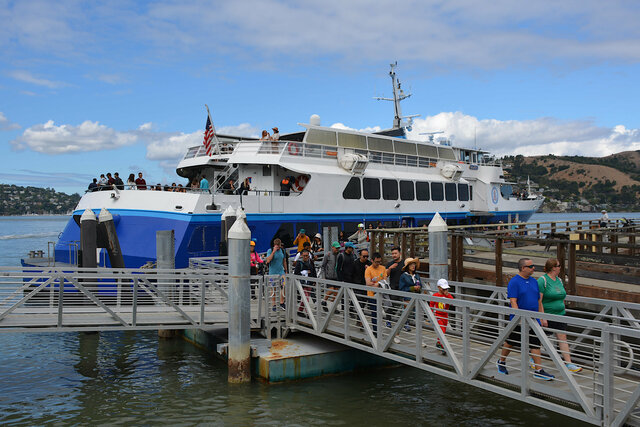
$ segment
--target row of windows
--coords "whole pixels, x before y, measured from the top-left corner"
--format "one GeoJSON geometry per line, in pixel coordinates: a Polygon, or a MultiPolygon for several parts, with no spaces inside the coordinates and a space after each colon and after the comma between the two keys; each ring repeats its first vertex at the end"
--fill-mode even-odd
{"type": "Polygon", "coordinates": [[[382,197],[385,200],[399,200],[409,201],[413,200],[424,201],[470,201],[470,190],[468,184],[460,183],[449,183],[400,180],[371,178],[363,178],[361,183],[360,177],[352,177],[343,191],[343,198],[353,200],[361,199],[363,197],[367,200],[378,200],[382,197]]]}

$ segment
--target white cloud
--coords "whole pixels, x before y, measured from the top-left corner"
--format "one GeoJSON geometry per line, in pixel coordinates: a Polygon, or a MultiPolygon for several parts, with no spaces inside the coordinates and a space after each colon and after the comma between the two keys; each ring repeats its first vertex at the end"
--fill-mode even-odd
{"type": "MultiPolygon", "coordinates": [[[[340,58],[347,62],[378,61],[393,58],[430,64],[432,68],[473,66],[495,68],[535,64],[544,66],[553,62],[601,62],[626,63],[640,61],[640,9],[633,1],[565,0],[561,2],[525,2],[458,0],[443,2],[439,0],[406,1],[380,0],[376,2],[331,0],[296,2],[276,0],[248,0],[241,2],[228,2],[159,0],[140,7],[134,2],[85,3],[77,0],[43,1],[4,2],[0,10],[0,46],[18,55],[26,48],[57,57],[104,55],[103,41],[113,51],[133,51],[138,58],[157,60],[159,56],[192,54],[201,56],[205,45],[208,51],[243,59],[280,66],[289,58],[304,62],[307,58],[340,58]],[[129,49],[133,44],[140,48],[129,49]]],[[[112,82],[118,76],[104,74],[103,81],[112,82]]]]}
{"type": "Polygon", "coordinates": [[[5,115],[3,112],[0,112],[0,131],[6,131],[20,129],[20,125],[16,123],[11,122],[5,115]]]}
{"type": "Polygon", "coordinates": [[[63,124],[58,126],[50,119],[47,123],[35,125],[26,129],[23,134],[11,142],[14,149],[19,150],[27,148],[37,152],[48,154],[62,154],[80,152],[98,151],[118,148],[134,144],[140,140],[140,135],[135,131],[121,132],[110,128],[97,122],[86,121],[77,126],[63,124]]]}
{"type": "Polygon", "coordinates": [[[379,126],[367,127],[365,128],[357,129],[349,127],[343,124],[338,122],[339,123],[335,123],[330,126],[332,128],[346,130],[351,130],[355,131],[372,133],[381,131],[383,129],[379,126]]]}
{"type": "Polygon", "coordinates": [[[17,80],[33,84],[40,86],[44,86],[53,89],[61,87],[68,86],[68,84],[63,82],[46,79],[37,77],[31,74],[30,72],[22,70],[16,70],[9,73],[9,76],[17,80]]]}
{"type": "MultiPolygon", "coordinates": [[[[199,145],[203,143],[204,131],[198,131],[191,133],[179,133],[163,135],[158,135],[152,142],[148,144],[146,157],[151,160],[170,161],[174,161],[174,163],[170,163],[172,168],[175,168],[175,163],[184,156],[188,148],[199,145]]],[[[258,129],[247,123],[243,123],[236,126],[228,126],[216,128],[217,133],[223,135],[230,135],[250,137],[258,137],[258,129]]]]}
{"type": "Polygon", "coordinates": [[[445,112],[432,116],[414,119],[413,129],[409,134],[411,139],[424,140],[428,137],[419,133],[443,131],[443,136],[451,139],[454,145],[458,146],[482,148],[498,155],[539,155],[548,154],[563,155],[604,156],[623,151],[640,149],[640,129],[627,129],[621,125],[610,128],[598,126],[589,121],[562,121],[552,118],[543,118],[522,121],[512,120],[504,121],[489,119],[481,119],[458,112],[445,112]]]}

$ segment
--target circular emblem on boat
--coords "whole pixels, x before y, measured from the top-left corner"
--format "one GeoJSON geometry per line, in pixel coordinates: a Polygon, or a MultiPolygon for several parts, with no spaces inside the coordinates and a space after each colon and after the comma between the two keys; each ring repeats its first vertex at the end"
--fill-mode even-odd
{"type": "Polygon", "coordinates": [[[294,155],[295,156],[299,155],[300,151],[300,147],[298,143],[289,143],[288,146],[288,151],[290,155],[294,155]]]}
{"type": "Polygon", "coordinates": [[[491,191],[491,197],[492,201],[494,204],[498,204],[499,195],[498,194],[498,188],[494,186],[491,191]]]}

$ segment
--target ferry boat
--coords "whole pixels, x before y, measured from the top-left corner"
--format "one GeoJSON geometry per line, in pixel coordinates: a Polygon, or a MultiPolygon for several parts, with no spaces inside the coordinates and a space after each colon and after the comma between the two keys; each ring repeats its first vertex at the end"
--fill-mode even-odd
{"type": "MultiPolygon", "coordinates": [[[[55,261],[73,263],[80,238],[79,217],[88,208],[97,214],[103,207],[112,212],[126,267],[137,268],[156,259],[156,230],[175,230],[176,268],[186,267],[190,257],[219,255],[221,238],[221,216],[228,207],[243,208],[258,251],[266,251],[277,236],[288,247],[301,228],[311,237],[328,226],[337,227],[348,235],[354,232],[359,224],[389,227],[414,227],[427,225],[437,211],[449,224],[482,223],[515,220],[526,221],[542,205],[543,197],[516,198],[512,193],[511,183],[505,181],[502,164],[486,151],[452,146],[449,142],[434,141],[432,136],[426,141],[408,140],[405,135],[414,116],[402,117],[400,101],[408,97],[401,88],[392,63],[390,74],[393,86],[394,124],[391,129],[373,133],[324,127],[315,115],[297,132],[284,134],[276,141],[217,134],[207,154],[205,145],[191,147],[177,166],[177,174],[190,180],[207,178],[210,188],[175,191],[152,191],[156,186],[148,186],[146,191],[130,188],[88,192],[82,197],[55,246],[55,261]],[[248,182],[249,189],[237,190],[242,182],[248,182]]],[[[110,266],[108,258],[102,255],[100,265],[110,266]]]]}

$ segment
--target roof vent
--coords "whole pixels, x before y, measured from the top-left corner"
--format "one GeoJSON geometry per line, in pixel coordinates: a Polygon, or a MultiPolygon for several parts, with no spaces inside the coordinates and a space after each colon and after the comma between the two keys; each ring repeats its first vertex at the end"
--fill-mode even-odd
{"type": "Polygon", "coordinates": [[[309,123],[314,126],[320,126],[321,124],[321,120],[319,115],[315,114],[314,114],[310,116],[309,123]]]}

